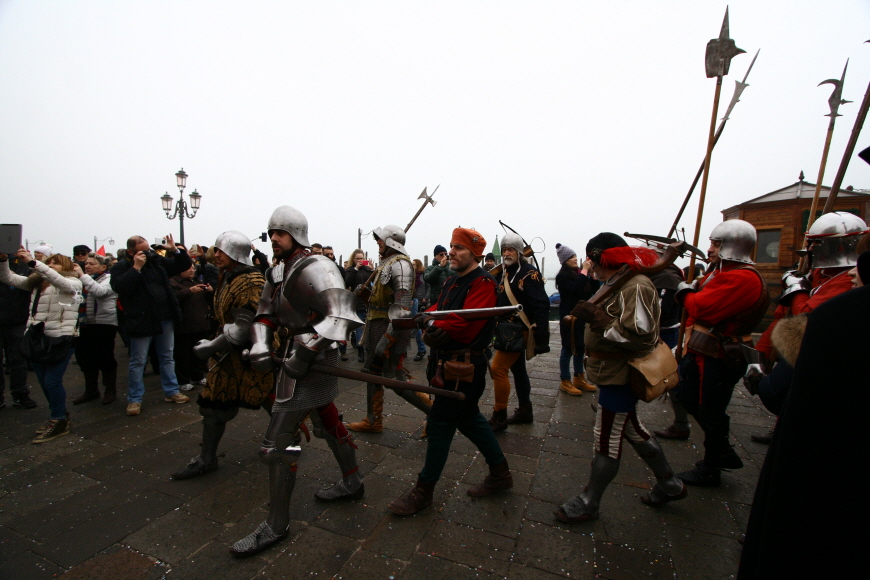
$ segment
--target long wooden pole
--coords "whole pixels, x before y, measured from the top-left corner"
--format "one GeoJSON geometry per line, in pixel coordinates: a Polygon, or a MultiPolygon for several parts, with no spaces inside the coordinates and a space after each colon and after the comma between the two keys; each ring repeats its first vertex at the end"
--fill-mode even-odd
{"type": "MultiPolygon", "coordinates": [[[[697,247],[699,242],[709,175],[712,153],[715,143],[715,132],[723,75],[718,75],[717,80],[712,115],[710,125],[707,148],[704,164],[704,169],[699,200],[695,229],[693,237],[693,246],[697,247]]],[[[685,335],[687,316],[687,311],[684,307],[678,335],[678,343],[677,356],[682,357],[682,345],[685,335]]],[[[695,254],[691,253],[688,275],[694,280],[694,275],[696,259],[695,254]]]]}

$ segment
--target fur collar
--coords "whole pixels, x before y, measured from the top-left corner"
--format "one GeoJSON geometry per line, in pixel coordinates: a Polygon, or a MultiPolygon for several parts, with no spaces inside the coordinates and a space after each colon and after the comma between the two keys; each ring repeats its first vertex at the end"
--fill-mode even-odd
{"type": "Polygon", "coordinates": [[[807,314],[800,315],[791,317],[780,320],[775,327],[772,333],[771,339],[772,343],[779,353],[791,366],[795,365],[800,349],[807,323],[807,314]]]}

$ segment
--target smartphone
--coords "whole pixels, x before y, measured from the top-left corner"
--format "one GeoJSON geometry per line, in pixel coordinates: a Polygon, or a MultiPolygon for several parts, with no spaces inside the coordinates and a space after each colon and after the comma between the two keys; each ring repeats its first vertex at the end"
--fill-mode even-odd
{"type": "Polygon", "coordinates": [[[204,275],[200,274],[198,277],[198,280],[201,284],[204,283],[204,275]]]}
{"type": "Polygon", "coordinates": [[[361,260],[360,264],[362,265],[369,266],[370,264],[369,260],[361,260]]]}
{"type": "Polygon", "coordinates": [[[16,254],[22,244],[22,224],[0,224],[0,253],[12,255],[16,254]]]}
{"type": "Polygon", "coordinates": [[[260,236],[260,240],[263,242],[267,242],[268,240],[268,236],[267,232],[263,232],[260,236]]]}
{"type": "Polygon", "coordinates": [[[167,242],[166,238],[162,238],[158,237],[159,238],[155,238],[155,245],[162,246],[164,246],[167,242]]]}

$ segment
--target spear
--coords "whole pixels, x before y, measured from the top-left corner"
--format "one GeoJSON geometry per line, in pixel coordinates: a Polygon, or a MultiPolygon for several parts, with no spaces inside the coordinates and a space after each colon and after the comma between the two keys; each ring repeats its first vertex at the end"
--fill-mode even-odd
{"type": "MultiPolygon", "coordinates": [[[[713,107],[709,130],[697,216],[692,246],[698,247],[699,240],[713,147],[715,143],[715,128],[723,77],[728,74],[731,58],[746,52],[737,47],[733,39],[729,37],[729,12],[727,7],[718,38],[709,40],[706,48],[705,59],[705,70],[707,78],[716,77],[717,81],[715,90],[713,107]]],[[[679,330],[678,345],[682,345],[684,336],[687,317],[687,312],[684,308],[679,330]]],[[[690,275],[694,274],[696,260],[694,252],[690,257],[689,271],[690,275]]],[[[680,347],[678,353],[683,352],[680,347]]]]}
{"type": "Polygon", "coordinates": [[[421,206],[405,228],[405,233],[407,233],[410,228],[425,208],[428,202],[434,207],[437,202],[432,199],[435,193],[440,186],[440,183],[435,189],[431,195],[427,195],[427,188],[425,187],[421,194],[418,197],[418,199],[426,199],[421,206]]]}
{"type": "MultiPolygon", "coordinates": [[[[822,213],[823,215],[833,210],[833,206],[838,194],[848,166],[855,148],[858,137],[861,131],[870,106],[870,85],[869,83],[853,127],[852,132],[832,186],[822,213]]],[[[870,40],[864,42],[870,44],[870,40]]]]}
{"type": "MultiPolygon", "coordinates": [[[[752,69],[760,51],[759,49],[748,68],[742,81],[735,80],[735,88],[734,93],[725,114],[721,120],[714,137],[713,146],[717,144],[732,111],[746,87],[750,86],[746,82],[749,74],[752,69]]],[[[671,238],[676,230],[678,224],[698,182],[701,178],[704,170],[706,158],[700,165],[695,177],[672,225],[666,238],[671,238]]]]}
{"type": "MultiPolygon", "coordinates": [[[[821,161],[814,194],[808,218],[806,231],[808,231],[815,220],[815,216],[826,166],[827,158],[829,151],[835,125],[836,117],[840,116],[838,110],[840,105],[851,102],[846,100],[842,99],[842,90],[845,76],[849,61],[848,58],[842,74],[841,79],[828,79],[821,82],[818,86],[825,84],[830,84],[834,85],[834,89],[828,101],[830,112],[827,116],[830,117],[821,161]]],[[[801,258],[798,269],[804,271],[807,264],[806,256],[801,258]]],[[[806,233],[802,247],[806,247],[806,233]]]]}

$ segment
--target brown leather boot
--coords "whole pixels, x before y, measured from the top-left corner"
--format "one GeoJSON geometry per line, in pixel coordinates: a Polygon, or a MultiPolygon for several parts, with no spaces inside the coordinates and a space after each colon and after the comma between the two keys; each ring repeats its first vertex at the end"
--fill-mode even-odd
{"type": "Polygon", "coordinates": [[[583,391],[575,387],[570,380],[566,379],[562,379],[560,383],[560,390],[570,395],[577,396],[582,396],[583,391]]]}
{"type": "Polygon", "coordinates": [[[432,401],[429,394],[427,393],[420,392],[416,392],[416,396],[426,405],[430,407],[432,406],[432,401]]]}
{"type": "Polygon", "coordinates": [[[496,412],[494,409],[492,417],[488,421],[490,426],[494,432],[504,431],[507,427],[507,409],[503,409],[496,412]]]}
{"type": "Polygon", "coordinates": [[[73,401],[74,405],[82,404],[98,398],[100,397],[98,385],[98,379],[99,371],[96,370],[83,371],[85,382],[85,391],[77,396],[73,401]]]}
{"type": "Polygon", "coordinates": [[[395,500],[389,504],[388,509],[397,515],[412,515],[430,506],[432,501],[435,483],[425,482],[418,478],[416,484],[407,494],[395,500]]]}
{"type": "Polygon", "coordinates": [[[353,431],[360,432],[366,432],[379,433],[383,431],[383,415],[384,391],[380,390],[372,394],[370,407],[373,421],[367,416],[360,421],[348,424],[347,428],[353,431]]]}
{"type": "Polygon", "coordinates": [[[533,422],[533,413],[532,404],[530,403],[519,403],[519,406],[515,410],[512,416],[507,418],[507,424],[529,424],[533,422]]]}
{"type": "Polygon", "coordinates": [[[481,484],[467,490],[468,495],[474,497],[485,497],[495,492],[510,489],[513,485],[512,475],[509,469],[507,461],[494,466],[489,465],[489,473],[481,484]]]}
{"type": "Polygon", "coordinates": [[[117,367],[112,369],[103,371],[103,375],[104,395],[101,403],[104,405],[110,404],[116,400],[117,369],[117,367]]]}
{"type": "Polygon", "coordinates": [[[578,389],[584,391],[593,392],[597,390],[597,387],[587,382],[586,377],[586,372],[579,374],[574,374],[573,379],[573,386],[578,389]]]}

